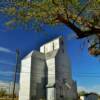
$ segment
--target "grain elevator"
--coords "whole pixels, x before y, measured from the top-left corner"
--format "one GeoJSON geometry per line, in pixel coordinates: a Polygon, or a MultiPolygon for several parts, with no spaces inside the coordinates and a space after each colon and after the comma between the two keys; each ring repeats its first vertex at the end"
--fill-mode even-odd
{"type": "Polygon", "coordinates": [[[66,48],[64,40],[62,36],[61,36],[45,44],[40,47],[40,52],[38,51],[33,51],[27,55],[23,60],[22,58],[21,67],[20,84],[19,96],[19,100],[68,100],[66,99],[75,100],[77,97],[77,88],[76,83],[72,78],[71,65],[68,57],[66,48]]]}

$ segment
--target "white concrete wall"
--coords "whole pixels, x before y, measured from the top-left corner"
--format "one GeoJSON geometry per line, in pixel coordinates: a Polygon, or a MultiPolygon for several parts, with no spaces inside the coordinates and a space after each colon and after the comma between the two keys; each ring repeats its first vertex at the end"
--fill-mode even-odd
{"type": "Polygon", "coordinates": [[[56,100],[56,96],[55,93],[56,91],[54,86],[56,81],[55,76],[56,72],[55,74],[55,58],[49,58],[51,59],[47,59],[46,62],[48,70],[48,78],[47,91],[47,100],[56,100]]]}
{"type": "Polygon", "coordinates": [[[47,59],[46,62],[48,69],[48,84],[55,84],[55,58],[49,58],[51,59],[47,59]]]}
{"type": "Polygon", "coordinates": [[[56,39],[52,41],[47,43],[40,47],[40,52],[44,53],[48,53],[54,51],[52,50],[56,50],[60,48],[59,39],[58,37],[57,39],[56,39]]]}
{"type": "Polygon", "coordinates": [[[48,88],[47,91],[47,100],[56,100],[55,95],[56,97],[55,92],[56,92],[55,88],[48,88]]]}
{"type": "Polygon", "coordinates": [[[21,69],[20,78],[20,82],[19,95],[19,100],[30,100],[30,82],[31,68],[31,57],[32,56],[28,57],[22,60],[21,65],[21,69]]]}

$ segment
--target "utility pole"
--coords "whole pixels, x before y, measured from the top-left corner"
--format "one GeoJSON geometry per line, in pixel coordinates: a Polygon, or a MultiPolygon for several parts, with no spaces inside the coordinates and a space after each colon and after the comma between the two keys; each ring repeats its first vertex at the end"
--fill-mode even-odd
{"type": "Polygon", "coordinates": [[[19,51],[20,50],[16,49],[16,63],[14,75],[14,80],[13,89],[13,93],[12,100],[14,100],[15,93],[15,89],[17,76],[17,70],[19,66],[19,51]]]}

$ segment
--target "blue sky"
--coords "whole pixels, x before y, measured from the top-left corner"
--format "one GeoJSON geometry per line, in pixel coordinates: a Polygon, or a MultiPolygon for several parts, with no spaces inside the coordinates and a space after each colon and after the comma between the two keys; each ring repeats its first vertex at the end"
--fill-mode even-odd
{"type": "Polygon", "coordinates": [[[100,63],[99,59],[96,58],[89,55],[87,49],[86,45],[83,50],[81,50],[80,45],[82,45],[82,41],[84,40],[77,40],[74,38],[73,40],[72,38],[74,34],[70,29],[63,25],[61,25],[54,27],[46,26],[46,25],[43,27],[45,31],[46,32],[36,32],[33,30],[25,30],[20,27],[14,30],[11,30],[7,28],[4,24],[6,18],[2,15],[0,15],[0,71],[1,75],[0,80],[7,80],[11,81],[13,77],[13,76],[6,72],[9,72],[14,71],[15,63],[16,62],[15,55],[16,48],[19,48],[21,54],[21,58],[22,58],[32,50],[39,50],[39,47],[43,44],[61,35],[63,35],[65,39],[66,44],[66,48],[68,52],[70,59],[72,67],[72,69],[73,79],[77,81],[78,86],[79,90],[95,91],[99,93],[100,93],[100,63]],[[7,74],[3,74],[2,71],[6,73],[7,74]]]}

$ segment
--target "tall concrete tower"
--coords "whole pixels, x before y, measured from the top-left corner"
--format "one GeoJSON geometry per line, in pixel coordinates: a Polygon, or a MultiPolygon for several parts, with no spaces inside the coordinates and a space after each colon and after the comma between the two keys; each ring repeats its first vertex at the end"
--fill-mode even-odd
{"type": "Polygon", "coordinates": [[[36,100],[45,99],[46,95],[46,91],[45,87],[47,83],[46,82],[47,78],[46,80],[46,69],[45,62],[45,58],[44,54],[41,53],[36,51],[33,51],[30,53],[24,58],[23,59],[21,63],[21,67],[20,80],[19,96],[19,100],[36,100]]]}
{"type": "Polygon", "coordinates": [[[65,45],[65,43],[63,37],[58,37],[60,38],[55,39],[52,41],[43,45],[42,47],[41,45],[40,52],[41,52],[45,54],[47,68],[48,70],[48,76],[47,74],[48,79],[48,83],[46,87],[47,87],[47,100],[65,100],[70,99],[72,100],[76,98],[76,96],[77,90],[76,85],[72,79],[72,75],[70,62],[68,56],[66,52],[67,52],[65,45]]]}
{"type": "Polygon", "coordinates": [[[66,52],[67,52],[65,45],[65,43],[63,37],[59,37],[45,44],[40,47],[40,52],[34,51],[33,51],[26,56],[22,61],[21,68],[20,83],[19,100],[70,100],[68,99],[72,100],[76,99],[77,95],[77,91],[76,84],[72,79],[72,75],[70,62],[68,56],[66,52]]]}

